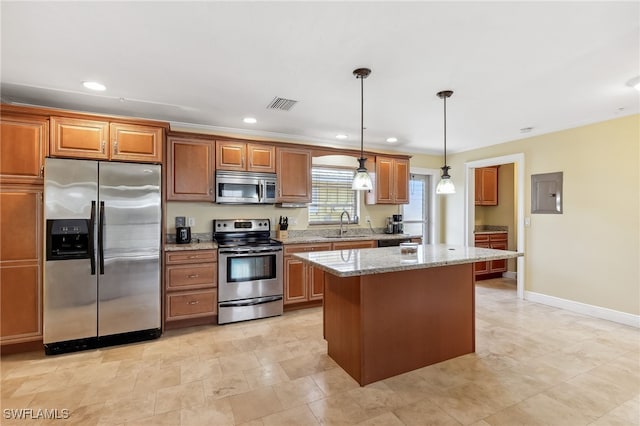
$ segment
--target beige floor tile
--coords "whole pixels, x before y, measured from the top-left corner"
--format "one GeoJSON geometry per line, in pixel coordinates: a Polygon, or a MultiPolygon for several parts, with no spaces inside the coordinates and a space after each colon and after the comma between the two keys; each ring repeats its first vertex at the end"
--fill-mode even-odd
{"type": "Polygon", "coordinates": [[[321,399],[325,397],[325,395],[317,385],[315,381],[311,377],[307,376],[295,380],[283,382],[272,386],[282,406],[287,409],[312,402],[321,399]]]}
{"type": "Polygon", "coordinates": [[[134,386],[134,393],[139,394],[156,391],[168,387],[176,386],[180,384],[180,366],[172,366],[172,367],[161,369],[153,368],[140,370],[137,374],[136,382],[134,386]]]}
{"type": "Polygon", "coordinates": [[[184,362],[180,363],[180,383],[184,384],[195,381],[205,380],[222,375],[222,369],[219,361],[216,357],[211,359],[199,360],[192,362],[184,362]]]}
{"type": "Polygon", "coordinates": [[[229,401],[231,405],[235,422],[242,423],[264,417],[284,410],[274,390],[270,387],[259,388],[248,392],[236,395],[230,396],[229,401]]]}
{"type": "Polygon", "coordinates": [[[343,392],[347,390],[358,388],[359,384],[340,367],[337,367],[319,372],[310,376],[325,395],[331,395],[343,392]]]}
{"type": "Polygon", "coordinates": [[[225,398],[229,396],[243,393],[249,391],[249,387],[243,372],[239,371],[238,372],[230,373],[212,377],[202,380],[204,388],[205,397],[213,399],[218,399],[225,398]]]}
{"type": "Polygon", "coordinates": [[[311,426],[320,425],[320,424],[307,405],[302,405],[297,407],[288,409],[283,411],[266,416],[261,419],[264,426],[311,426]]]}
{"type": "Polygon", "coordinates": [[[177,410],[201,407],[205,404],[204,388],[201,381],[196,381],[161,389],[156,392],[155,403],[155,409],[154,414],[157,415],[177,410]]]}
{"type": "Polygon", "coordinates": [[[328,355],[324,354],[317,355],[313,355],[301,356],[280,362],[280,364],[291,380],[295,379],[327,370],[338,367],[337,365],[328,355]]]}
{"type": "Polygon", "coordinates": [[[125,426],[179,426],[181,423],[181,410],[174,410],[176,411],[165,412],[148,417],[134,420],[130,422],[125,423],[125,426]]]}
{"type": "Polygon", "coordinates": [[[127,398],[112,400],[104,404],[101,417],[100,422],[106,424],[121,424],[129,422],[133,422],[139,419],[150,417],[154,415],[155,397],[155,393],[151,392],[146,394],[135,394],[127,398]]]}
{"type": "Polygon", "coordinates": [[[394,413],[406,426],[416,426],[428,424],[433,425],[437,425],[456,426],[460,424],[459,422],[449,415],[435,404],[427,399],[422,399],[411,404],[395,409],[394,413]]]}
{"type": "Polygon", "coordinates": [[[565,405],[560,402],[542,394],[538,394],[519,403],[503,410],[483,420],[492,425],[512,425],[516,424],[529,425],[585,425],[590,423],[593,419],[579,410],[565,405]]]}
{"type": "Polygon", "coordinates": [[[253,352],[249,352],[247,353],[242,353],[231,355],[227,355],[219,357],[220,366],[223,373],[228,373],[248,370],[257,368],[262,366],[253,352]]]}
{"type": "Polygon", "coordinates": [[[366,426],[401,426],[405,425],[394,413],[390,412],[385,413],[377,416],[359,423],[357,425],[366,426]]]}
{"type": "Polygon", "coordinates": [[[605,425],[619,425],[623,426],[630,425],[640,425],[640,394],[610,411],[595,421],[593,424],[598,426],[605,425]]]}
{"type": "Polygon", "coordinates": [[[289,381],[289,378],[286,373],[279,364],[275,363],[244,371],[245,378],[250,389],[254,389],[289,381]]]}
{"type": "Polygon", "coordinates": [[[209,402],[209,403],[202,407],[190,409],[183,409],[180,413],[180,422],[181,426],[200,426],[204,425],[219,426],[232,426],[235,424],[231,406],[229,400],[225,398],[209,402]]]}
{"type": "Polygon", "coordinates": [[[328,425],[353,425],[373,417],[364,411],[362,407],[355,401],[351,398],[348,398],[342,395],[331,396],[308,404],[315,417],[319,420],[321,424],[328,425]]]}

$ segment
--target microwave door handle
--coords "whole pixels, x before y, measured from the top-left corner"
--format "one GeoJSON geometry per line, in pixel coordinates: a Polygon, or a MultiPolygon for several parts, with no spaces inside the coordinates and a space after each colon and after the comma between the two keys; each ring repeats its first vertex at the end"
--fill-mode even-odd
{"type": "Polygon", "coordinates": [[[259,196],[259,202],[263,202],[264,196],[264,181],[260,180],[258,185],[259,191],[258,198],[259,196]]]}

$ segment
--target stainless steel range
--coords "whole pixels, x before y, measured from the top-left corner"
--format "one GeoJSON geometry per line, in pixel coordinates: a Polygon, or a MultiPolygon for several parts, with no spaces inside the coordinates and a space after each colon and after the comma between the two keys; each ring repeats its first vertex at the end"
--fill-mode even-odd
{"type": "Polygon", "coordinates": [[[213,220],[213,238],[219,245],[218,294],[218,323],[222,324],[279,315],[283,313],[283,248],[281,243],[270,238],[270,219],[241,219],[239,220],[213,220]]]}

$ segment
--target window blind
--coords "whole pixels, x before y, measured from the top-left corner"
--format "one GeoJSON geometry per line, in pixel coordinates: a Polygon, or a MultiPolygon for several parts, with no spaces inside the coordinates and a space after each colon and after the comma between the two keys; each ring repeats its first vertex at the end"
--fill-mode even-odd
{"type": "Polygon", "coordinates": [[[327,167],[312,167],[312,201],[308,208],[310,224],[340,224],[340,216],[343,211],[347,211],[351,218],[351,223],[357,223],[358,208],[357,197],[357,192],[351,189],[354,174],[353,170],[327,167]]]}

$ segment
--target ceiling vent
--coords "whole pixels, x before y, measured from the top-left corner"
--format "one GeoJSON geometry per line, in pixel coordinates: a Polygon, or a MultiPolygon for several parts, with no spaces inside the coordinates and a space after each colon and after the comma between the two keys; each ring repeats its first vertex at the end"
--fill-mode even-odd
{"type": "Polygon", "coordinates": [[[288,111],[299,101],[279,97],[275,97],[267,106],[267,109],[274,109],[288,111]]]}

